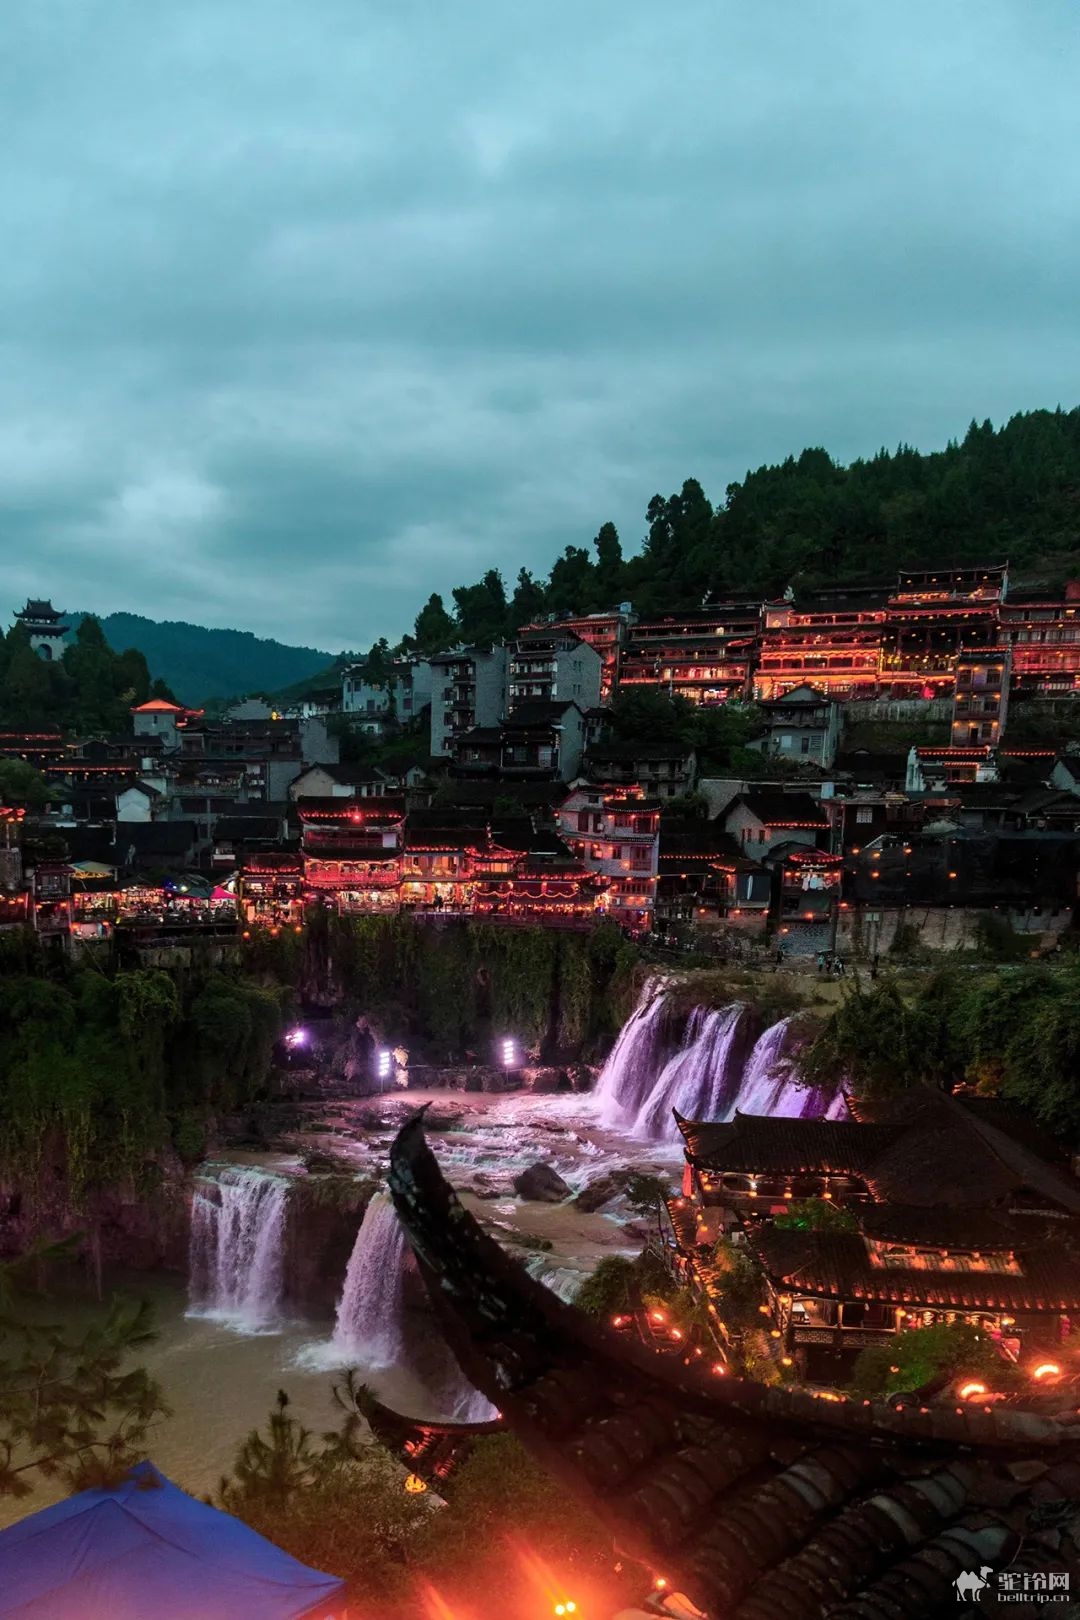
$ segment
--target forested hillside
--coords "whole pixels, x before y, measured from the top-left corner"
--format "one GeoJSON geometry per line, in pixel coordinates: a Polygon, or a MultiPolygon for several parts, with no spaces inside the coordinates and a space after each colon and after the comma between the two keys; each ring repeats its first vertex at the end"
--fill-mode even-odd
{"type": "MultiPolygon", "coordinates": [[[[181,702],[197,706],[212,697],[241,696],[256,690],[272,692],[308,678],[325,668],[331,655],[311,648],[292,646],[234,629],[210,629],[179,621],[158,621],[123,612],[103,616],[100,621],[109,644],[115,648],[135,646],[144,654],[152,676],[165,681],[181,702]]],[[[76,627],[83,615],[73,612],[67,621],[76,627]]]]}
{"type": "Polygon", "coordinates": [[[603,524],[590,546],[568,546],[545,580],[522,568],[509,591],[496,570],[452,592],[451,609],[436,595],[420,610],[410,642],[423,651],[436,651],[459,639],[480,640],[510,632],[538,613],[599,610],[628,598],[642,615],[698,606],[707,594],[772,594],[785,589],[889,578],[899,567],[1009,561],[1016,575],[1033,575],[1051,584],[1080,573],[1080,408],[1019,414],[1001,428],[973,422],[964,437],[939,452],[921,453],[904,445],[843,467],[818,447],[748,473],[714,504],[694,478],[670,497],[654,496],[647,506],[645,542],[635,555],[626,555],[614,524],[603,524]]]}

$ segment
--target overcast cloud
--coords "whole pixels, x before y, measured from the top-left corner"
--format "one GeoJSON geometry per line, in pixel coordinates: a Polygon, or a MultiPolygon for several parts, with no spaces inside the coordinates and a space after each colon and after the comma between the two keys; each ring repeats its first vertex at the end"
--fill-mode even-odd
{"type": "Polygon", "coordinates": [[[421,599],[496,566],[544,571],[567,542],[586,543],[608,517],[635,547],[649,496],[697,475],[714,499],[749,467],[818,442],[845,459],[903,439],[931,449],[978,418],[1080,399],[1080,14],[1073,0],[813,0],[455,0],[5,0],[1,9],[0,527],[7,601],[50,594],[58,605],[224,624],[335,650],[408,628],[421,599]]]}

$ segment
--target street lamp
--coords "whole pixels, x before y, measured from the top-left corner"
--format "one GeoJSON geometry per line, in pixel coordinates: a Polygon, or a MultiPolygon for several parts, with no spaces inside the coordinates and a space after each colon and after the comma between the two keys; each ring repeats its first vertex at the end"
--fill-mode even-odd
{"type": "Polygon", "coordinates": [[[499,1043],[501,1066],[507,1079],[510,1071],[518,1066],[519,1060],[518,1046],[514,1037],[503,1037],[499,1043]]]}
{"type": "Polygon", "coordinates": [[[290,1030],[285,1037],[286,1045],[291,1049],[295,1049],[303,1046],[307,1043],[308,1037],[308,1031],[302,1027],[298,1026],[290,1030]]]}
{"type": "Polygon", "coordinates": [[[392,1067],[392,1052],[387,1049],[380,1049],[377,1054],[377,1076],[381,1084],[385,1085],[390,1079],[392,1067]]]}

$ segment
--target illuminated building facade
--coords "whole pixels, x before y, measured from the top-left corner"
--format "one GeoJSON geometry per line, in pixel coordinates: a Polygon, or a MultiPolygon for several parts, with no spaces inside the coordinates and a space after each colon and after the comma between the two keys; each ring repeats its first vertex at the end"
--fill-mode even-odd
{"type": "Polygon", "coordinates": [[[955,682],[950,733],[950,742],[954,748],[967,747],[997,749],[1004,731],[1008,707],[1010,676],[1010,647],[999,645],[991,648],[977,650],[967,649],[958,653],[955,662],[955,682]]]}
{"type": "Polygon", "coordinates": [[[762,1273],[776,1350],[796,1360],[804,1376],[827,1378],[867,1344],[885,1343],[899,1331],[936,1322],[963,1322],[991,1336],[1005,1360],[1015,1361],[1032,1345],[1051,1350],[1069,1333],[1068,1317],[1080,1308],[1080,1265],[1064,1242],[1048,1245],[1048,1230],[1061,1237],[1080,1228],[1080,1185],[1049,1141],[1045,1151],[995,1103],[934,1093],[907,1102],[891,1119],[872,1122],[773,1118],[737,1114],[730,1124],[678,1119],[685,1146],[684,1198],[669,1204],[676,1245],[693,1268],[703,1245],[740,1226],[762,1273]],[[824,1229],[791,1217],[792,1206],[808,1200],[831,1203],[848,1213],[847,1226],[824,1229]]]}
{"type": "Polygon", "coordinates": [[[631,627],[622,660],[620,687],[651,686],[698,704],[713,704],[747,697],[760,625],[760,605],[756,602],[723,603],[706,610],[641,621],[631,627]]]}
{"type": "Polygon", "coordinates": [[[1011,646],[1013,683],[1017,693],[1050,696],[1068,696],[1080,688],[1080,581],[1072,581],[1065,586],[1063,593],[1031,592],[1012,594],[1002,603],[1000,615],[1001,638],[1011,646]]]}
{"type": "Polygon", "coordinates": [[[299,851],[251,851],[244,855],[240,864],[237,888],[240,918],[244,928],[265,927],[273,931],[302,925],[304,909],[304,887],[303,862],[299,851]]]}
{"type": "Polygon", "coordinates": [[[386,796],[376,799],[355,800],[304,798],[297,803],[302,835],[305,896],[310,901],[324,900],[340,912],[396,910],[399,899],[405,806],[403,798],[386,796]]]}
{"type": "Polygon", "coordinates": [[[523,630],[509,647],[508,676],[508,706],[511,712],[523,705],[532,703],[575,702],[582,712],[599,704],[601,696],[602,659],[597,649],[563,623],[523,630]]]}
{"type": "Polygon", "coordinates": [[[535,623],[523,627],[519,634],[521,639],[537,634],[568,633],[575,635],[594,649],[600,658],[600,682],[598,703],[607,705],[620,679],[623,650],[630,627],[636,618],[627,603],[615,610],[574,616],[562,616],[545,623],[535,623]]]}
{"type": "Polygon", "coordinates": [[[844,699],[874,696],[879,686],[886,615],[883,607],[825,606],[803,609],[786,602],[765,604],[753,685],[754,697],[770,702],[797,688],[808,685],[830,697],[844,699]]]}
{"type": "Polygon", "coordinates": [[[600,902],[613,918],[636,933],[652,928],[658,872],[660,804],[637,789],[592,783],[575,785],[560,808],[558,819],[560,835],[583,867],[609,881],[600,902]]]}

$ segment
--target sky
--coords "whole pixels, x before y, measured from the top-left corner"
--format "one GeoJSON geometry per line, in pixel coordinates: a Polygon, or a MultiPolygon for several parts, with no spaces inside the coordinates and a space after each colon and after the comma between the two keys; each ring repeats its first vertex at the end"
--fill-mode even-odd
{"type": "Polygon", "coordinates": [[[243,629],[336,652],[409,629],[421,601],[494,567],[545,572],[559,552],[615,520],[628,552],[640,544],[648,499],[697,476],[715,501],[749,468],[819,443],[843,461],[903,441],[931,450],[981,418],[1080,402],[1080,14],[1074,0],[902,0],[584,0],[182,0],[4,0],[0,22],[0,242],[0,554],[10,607],[39,594],[68,610],[123,611],[243,629]]]}

